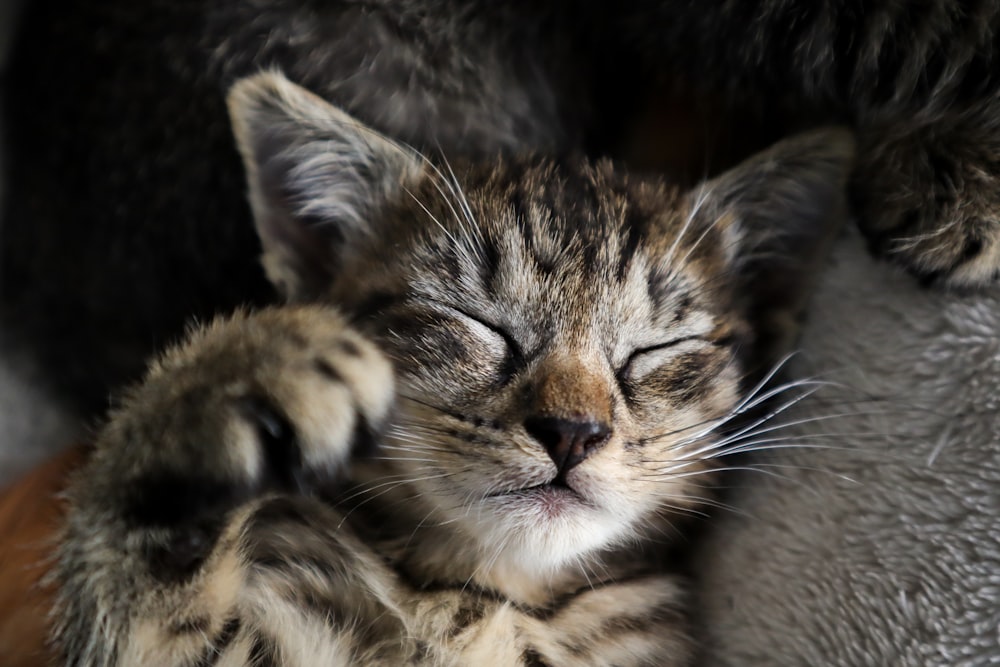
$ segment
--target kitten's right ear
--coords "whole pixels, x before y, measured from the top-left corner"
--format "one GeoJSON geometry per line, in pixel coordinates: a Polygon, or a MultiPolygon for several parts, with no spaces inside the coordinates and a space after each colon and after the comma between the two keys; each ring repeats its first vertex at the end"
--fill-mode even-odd
{"type": "Polygon", "coordinates": [[[752,357],[759,360],[775,361],[788,350],[797,333],[807,299],[832,241],[849,217],[846,185],[853,163],[855,144],[852,132],[842,128],[822,128],[784,139],[703,185],[693,195],[695,209],[708,228],[718,225],[723,234],[723,248],[727,250],[740,296],[758,337],[752,357]]]}
{"type": "Polygon", "coordinates": [[[423,162],[415,152],[388,139],[317,96],[288,81],[281,73],[270,71],[240,80],[232,87],[227,100],[235,137],[246,168],[251,206],[264,250],[263,261],[268,277],[288,299],[301,300],[316,297],[328,288],[339,266],[341,257],[357,239],[374,233],[379,214],[422,174],[423,162]]]}

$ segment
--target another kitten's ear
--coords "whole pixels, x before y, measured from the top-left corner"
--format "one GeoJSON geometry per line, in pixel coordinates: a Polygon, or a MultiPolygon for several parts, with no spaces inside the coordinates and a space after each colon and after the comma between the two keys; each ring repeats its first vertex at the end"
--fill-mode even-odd
{"type": "Polygon", "coordinates": [[[412,150],[402,147],[276,72],[266,72],[238,81],[230,91],[227,102],[235,136],[247,171],[250,201],[264,250],[263,262],[269,278],[287,298],[299,300],[317,296],[329,287],[342,255],[357,238],[372,234],[379,216],[422,171],[421,159],[412,150]]]}
{"type": "Polygon", "coordinates": [[[797,334],[802,311],[831,242],[848,218],[846,187],[853,161],[855,144],[852,133],[842,128],[825,128],[785,139],[707,183],[691,195],[696,206],[701,201],[698,216],[711,216],[707,223],[720,222],[725,228],[724,235],[752,321],[759,336],[754,354],[755,358],[775,361],[775,356],[785,353],[797,334]]]}

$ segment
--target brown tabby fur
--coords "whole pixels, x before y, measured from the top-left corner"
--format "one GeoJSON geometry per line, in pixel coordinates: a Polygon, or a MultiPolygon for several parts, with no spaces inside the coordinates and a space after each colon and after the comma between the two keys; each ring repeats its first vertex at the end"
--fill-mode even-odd
{"type": "Polygon", "coordinates": [[[162,357],[116,409],[99,437],[96,454],[69,490],[71,509],[57,564],[60,595],[56,641],[68,665],[158,664],[685,665],[694,654],[683,587],[667,555],[676,517],[698,506],[715,458],[744,440],[725,435],[757,399],[751,385],[770,364],[801,304],[813,262],[844,215],[843,190],[853,146],[846,133],[832,129],[785,142],[689,192],[654,177],[632,176],[608,162],[534,157],[448,164],[400,146],[273,72],[239,82],[229,99],[269,276],[291,301],[314,300],[331,305],[292,305],[214,322],[162,357]]]}

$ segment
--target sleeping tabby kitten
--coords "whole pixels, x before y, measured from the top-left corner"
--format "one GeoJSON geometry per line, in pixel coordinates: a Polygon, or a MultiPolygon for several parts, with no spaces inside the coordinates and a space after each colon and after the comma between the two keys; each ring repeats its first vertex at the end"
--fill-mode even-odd
{"type": "Polygon", "coordinates": [[[758,3],[733,0],[632,0],[625,9],[610,9],[614,33],[626,35],[635,48],[633,56],[657,75],[683,79],[706,90],[727,93],[730,101],[745,109],[756,107],[771,116],[782,114],[793,124],[843,122],[858,128],[860,149],[851,189],[859,219],[875,251],[887,254],[928,279],[942,279],[953,285],[974,285],[1000,278],[1000,2],[861,0],[766,0],[758,3]]]}
{"type": "Polygon", "coordinates": [[[665,555],[676,518],[697,505],[727,429],[757,401],[750,388],[797,314],[812,263],[840,221],[853,144],[845,132],[831,129],[789,140],[691,191],[624,172],[607,162],[529,158],[450,164],[421,157],[272,72],[239,82],[229,98],[268,274],[288,299],[328,305],[290,305],[214,322],[162,357],[116,409],[100,435],[96,452],[69,492],[71,509],[56,568],[61,587],[56,640],[67,665],[401,664],[468,665],[687,665],[696,649],[688,633],[684,590],[665,555]]]}

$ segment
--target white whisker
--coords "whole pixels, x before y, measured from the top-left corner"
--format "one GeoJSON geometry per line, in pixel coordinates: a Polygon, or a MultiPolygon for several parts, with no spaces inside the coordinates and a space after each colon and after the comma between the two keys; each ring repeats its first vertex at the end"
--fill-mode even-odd
{"type": "Polygon", "coordinates": [[[704,183],[699,186],[699,191],[694,203],[685,219],[685,221],[665,256],[663,263],[666,266],[671,266],[677,249],[681,241],[686,234],[701,208],[708,199],[710,192],[704,183]]]}

